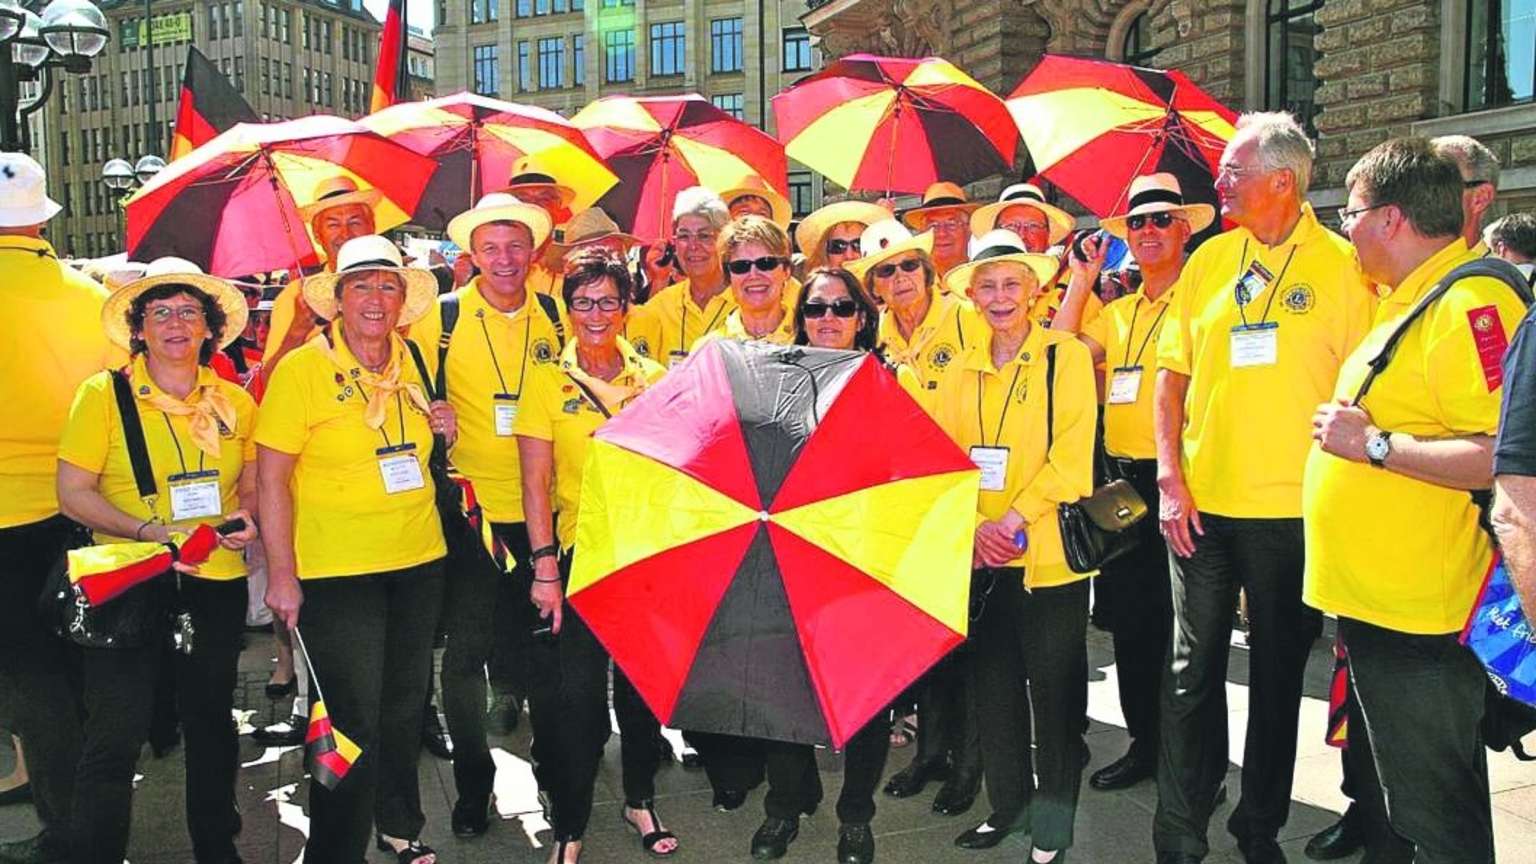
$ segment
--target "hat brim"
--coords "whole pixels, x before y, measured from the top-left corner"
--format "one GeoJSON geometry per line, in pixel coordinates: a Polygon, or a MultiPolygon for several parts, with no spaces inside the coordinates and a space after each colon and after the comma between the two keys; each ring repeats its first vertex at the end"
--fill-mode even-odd
{"type": "Polygon", "coordinates": [[[1167,202],[1155,202],[1138,207],[1124,215],[1104,218],[1099,222],[1102,229],[1123,240],[1127,238],[1128,232],[1127,220],[1134,215],[1148,215],[1159,212],[1173,212],[1181,215],[1190,223],[1190,234],[1197,233],[1213,223],[1216,211],[1212,205],[1204,203],[1177,205],[1167,202]]]}
{"type": "Polygon", "coordinates": [[[797,227],[795,233],[796,244],[808,260],[820,262],[825,259],[821,252],[826,234],[839,224],[852,222],[867,226],[892,218],[892,213],[880,205],[862,201],[846,200],[823,206],[806,216],[797,227]]]}
{"type": "Polygon", "coordinates": [[[619,239],[627,249],[639,244],[639,238],[621,231],[617,231],[594,236],[581,238],[569,241],[556,241],[551,245],[557,249],[567,251],[582,245],[606,239],[613,238],[619,239]]]}
{"type": "Polygon", "coordinates": [[[127,319],[133,302],[144,293],[158,286],[171,284],[187,286],[199,290],[213,298],[225,315],[226,321],[219,345],[220,349],[226,347],[241,335],[246,326],[249,310],[244,295],[229,282],[214,276],[202,274],[163,274],[135,279],[113,292],[104,303],[101,314],[102,325],[110,342],[125,351],[131,351],[132,332],[127,319]]]}
{"type": "Polygon", "coordinates": [[[929,218],[938,211],[955,210],[965,211],[968,215],[983,206],[980,202],[966,202],[962,203],[949,203],[932,206],[919,206],[900,212],[898,219],[914,231],[921,231],[926,229],[929,218]]]}
{"type": "Polygon", "coordinates": [[[535,250],[541,247],[549,238],[553,228],[549,215],[543,208],[533,204],[520,203],[495,207],[470,209],[460,214],[450,221],[445,232],[451,241],[462,250],[469,251],[472,247],[471,241],[474,231],[481,226],[495,222],[511,222],[523,224],[530,229],[535,250]]]}
{"type": "Polygon", "coordinates": [[[1007,201],[995,202],[979,208],[972,214],[970,226],[972,235],[978,238],[997,227],[996,220],[1005,209],[1014,206],[1025,206],[1040,210],[1046,217],[1050,227],[1048,245],[1056,245],[1066,238],[1076,225],[1076,220],[1071,214],[1052,205],[1028,199],[1016,199],[1007,201]]]}
{"type": "Polygon", "coordinates": [[[366,206],[371,210],[376,209],[384,197],[378,190],[369,188],[356,190],[324,198],[300,208],[300,215],[306,223],[312,222],[315,217],[326,210],[338,207],[359,204],[366,206]]]}
{"type": "Polygon", "coordinates": [[[934,239],[932,232],[925,231],[910,238],[879,250],[871,254],[864,254],[859,258],[846,262],[843,266],[857,277],[861,283],[865,281],[870,271],[881,263],[911,251],[918,251],[931,255],[934,239]]]}
{"type": "Polygon", "coordinates": [[[519,189],[552,189],[560,196],[561,206],[570,207],[576,196],[575,190],[563,184],[550,182],[527,182],[510,185],[502,191],[515,195],[519,189]]]}
{"type": "Polygon", "coordinates": [[[957,265],[945,276],[945,285],[951,292],[963,297],[967,296],[970,280],[975,271],[981,267],[994,264],[1012,262],[1024,265],[1036,276],[1038,285],[1045,286],[1055,277],[1059,264],[1055,257],[1043,254],[1021,252],[990,257],[957,265]]]}
{"type": "Polygon", "coordinates": [[[316,315],[327,320],[335,320],[339,312],[339,304],[336,295],[336,287],[344,276],[374,270],[380,270],[399,274],[405,282],[406,295],[396,327],[402,327],[412,324],[424,317],[436,301],[438,285],[436,277],[428,270],[412,267],[378,267],[360,267],[338,273],[327,272],[306,277],[303,282],[302,291],[305,302],[316,315]]]}
{"type": "Polygon", "coordinates": [[[729,206],[735,199],[746,196],[752,196],[760,198],[768,202],[773,215],[772,220],[782,228],[787,229],[793,215],[792,209],[787,199],[772,188],[745,187],[726,190],[721,197],[729,206]]]}
{"type": "Polygon", "coordinates": [[[0,208],[0,227],[25,227],[45,223],[62,211],[62,205],[46,197],[36,206],[17,208],[0,208]]]}

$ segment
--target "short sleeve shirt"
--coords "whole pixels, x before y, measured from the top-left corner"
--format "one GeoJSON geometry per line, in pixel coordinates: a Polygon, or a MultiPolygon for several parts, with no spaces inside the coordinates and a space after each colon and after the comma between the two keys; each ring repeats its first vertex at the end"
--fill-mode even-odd
{"type": "Polygon", "coordinates": [[[1536,306],[1520,322],[1503,361],[1503,394],[1498,439],[1495,452],[1494,471],[1496,475],[1536,476],[1536,322],[1536,306]]]}

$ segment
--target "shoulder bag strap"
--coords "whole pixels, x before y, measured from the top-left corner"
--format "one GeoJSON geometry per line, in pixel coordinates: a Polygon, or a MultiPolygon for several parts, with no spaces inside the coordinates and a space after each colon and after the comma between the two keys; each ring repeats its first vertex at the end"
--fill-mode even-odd
{"type": "Polygon", "coordinates": [[[535,297],[555,330],[559,349],[563,350],[565,343],[565,335],[564,326],[561,322],[557,303],[550,295],[534,292],[535,297]]]}
{"type": "Polygon", "coordinates": [[[607,419],[611,419],[612,415],[602,401],[592,389],[574,376],[567,373],[567,376],[595,406],[603,415],[607,419]]]}
{"type": "Polygon", "coordinates": [[[1047,449],[1047,458],[1054,443],[1054,384],[1057,344],[1051,344],[1046,348],[1047,372],[1046,390],[1047,398],[1047,407],[1046,411],[1048,444],[1047,449]]]}
{"type": "MultiPolygon", "coordinates": [[[[438,348],[438,367],[434,386],[439,398],[446,399],[446,360],[452,335],[459,319],[461,307],[459,295],[450,293],[442,296],[438,301],[441,313],[441,330],[438,348]]],[[[423,375],[423,381],[428,380],[423,375]]]]}
{"type": "Polygon", "coordinates": [[[132,388],[127,376],[120,371],[114,369],[110,374],[124,435],[125,444],[140,499],[150,501],[157,497],[158,489],[149,456],[142,426],[132,388]]]}
{"type": "MultiPolygon", "coordinates": [[[[435,391],[435,387],[427,373],[427,368],[420,350],[416,343],[406,338],[404,341],[411,355],[419,376],[430,400],[435,400],[441,398],[435,391]]],[[[434,433],[433,438],[433,449],[429,459],[431,467],[447,470],[447,441],[442,435],[434,433]]]]}

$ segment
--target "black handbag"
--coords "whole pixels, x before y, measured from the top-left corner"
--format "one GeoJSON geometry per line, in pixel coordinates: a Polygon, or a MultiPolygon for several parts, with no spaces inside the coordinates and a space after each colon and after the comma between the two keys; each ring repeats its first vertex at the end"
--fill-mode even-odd
{"type": "MultiPolygon", "coordinates": [[[[448,553],[450,572],[462,572],[462,567],[496,566],[484,541],[481,527],[483,515],[477,500],[465,491],[468,481],[456,476],[449,464],[447,440],[441,434],[434,434],[432,451],[428,460],[428,467],[434,486],[436,504],[448,553]]],[[[418,347],[413,341],[405,340],[429,399],[445,398],[433,383],[418,347]]],[[[445,358],[439,355],[440,368],[445,358]]]]}
{"type": "MultiPolygon", "coordinates": [[[[1059,504],[1056,512],[1067,565],[1075,573],[1090,573],[1133,549],[1139,541],[1138,532],[1129,530],[1147,515],[1147,506],[1131,484],[1121,478],[1095,488],[1090,495],[1075,502],[1059,504]]],[[[1048,452],[1054,441],[1054,398],[1056,345],[1047,347],[1047,418],[1048,452]]]]}

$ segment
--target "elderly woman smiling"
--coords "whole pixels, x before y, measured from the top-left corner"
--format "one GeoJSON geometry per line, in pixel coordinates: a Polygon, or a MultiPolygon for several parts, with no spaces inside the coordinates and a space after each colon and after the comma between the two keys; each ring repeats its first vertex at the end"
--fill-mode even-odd
{"type": "Polygon", "coordinates": [[[422,317],[435,301],[436,283],[428,271],[402,267],[399,251],[387,239],[372,234],[348,241],[339,251],[337,272],[308,278],[303,288],[307,304],[334,324],[284,358],[272,376],[255,430],[261,472],[260,503],[269,573],[267,603],[290,629],[303,622],[303,640],[333,721],[363,752],[343,782],[333,790],[312,781],[307,861],[362,861],[371,824],[402,864],[433,864],[436,855],[416,841],[424,823],[417,784],[420,727],[443,588],[445,545],[427,465],[435,432],[452,441],[457,433],[453,411],[445,402],[427,403],[426,388],[397,329],[422,317]]]}

